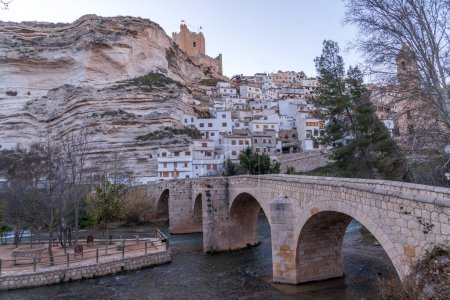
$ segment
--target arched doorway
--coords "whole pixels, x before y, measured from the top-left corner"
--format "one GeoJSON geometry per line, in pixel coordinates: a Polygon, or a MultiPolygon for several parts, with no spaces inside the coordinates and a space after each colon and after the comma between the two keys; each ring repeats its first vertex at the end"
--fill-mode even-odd
{"type": "Polygon", "coordinates": [[[168,189],[165,189],[161,194],[159,198],[156,206],[156,210],[155,221],[160,222],[165,222],[169,221],[169,196],[170,194],[168,189]]]}

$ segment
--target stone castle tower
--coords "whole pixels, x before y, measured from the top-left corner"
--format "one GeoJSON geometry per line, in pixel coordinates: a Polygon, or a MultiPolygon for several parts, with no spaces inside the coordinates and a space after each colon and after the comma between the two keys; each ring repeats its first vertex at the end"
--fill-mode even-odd
{"type": "Polygon", "coordinates": [[[186,52],[189,56],[205,55],[205,40],[204,36],[202,32],[197,33],[189,31],[186,25],[182,23],[180,26],[180,33],[172,33],[173,40],[179,45],[180,49],[186,52]]]}
{"type": "Polygon", "coordinates": [[[419,84],[420,80],[419,76],[419,72],[417,62],[414,54],[406,44],[404,44],[398,54],[396,59],[397,69],[397,78],[400,85],[403,89],[409,89],[413,86],[419,84]]]}
{"type": "Polygon", "coordinates": [[[205,38],[202,32],[196,33],[189,30],[183,21],[180,26],[180,33],[172,33],[172,37],[175,43],[196,63],[203,66],[207,70],[212,69],[219,74],[222,75],[222,55],[220,54],[215,58],[210,57],[206,55],[205,46],[205,38]]]}
{"type": "Polygon", "coordinates": [[[420,84],[420,76],[417,63],[414,54],[406,44],[404,44],[398,54],[396,59],[397,71],[397,79],[399,86],[399,98],[396,104],[398,116],[398,127],[400,136],[409,136],[414,134],[416,126],[422,110],[425,104],[420,98],[419,94],[417,91],[420,84]]]}
{"type": "Polygon", "coordinates": [[[415,55],[408,46],[404,44],[396,57],[398,89],[398,98],[396,102],[398,127],[400,138],[400,144],[407,148],[411,148],[412,143],[416,149],[424,149],[436,147],[437,140],[433,135],[437,134],[442,126],[438,113],[434,105],[430,100],[428,94],[422,90],[422,80],[417,61],[415,55]]]}

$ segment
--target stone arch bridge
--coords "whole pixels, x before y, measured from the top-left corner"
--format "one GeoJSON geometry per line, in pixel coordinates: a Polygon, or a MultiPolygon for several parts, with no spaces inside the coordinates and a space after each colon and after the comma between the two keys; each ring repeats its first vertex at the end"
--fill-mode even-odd
{"type": "Polygon", "coordinates": [[[203,232],[204,252],[228,251],[258,244],[257,219],[261,208],[269,221],[271,230],[273,273],[274,281],[294,284],[343,276],[342,242],[346,229],[352,219],[356,219],[372,233],[385,250],[401,279],[409,272],[409,266],[434,245],[448,244],[450,240],[450,189],[391,181],[283,175],[262,175],[189,179],[168,181],[140,187],[151,191],[155,196],[155,218],[159,220],[170,218],[170,230],[172,234],[198,232],[203,232]]]}

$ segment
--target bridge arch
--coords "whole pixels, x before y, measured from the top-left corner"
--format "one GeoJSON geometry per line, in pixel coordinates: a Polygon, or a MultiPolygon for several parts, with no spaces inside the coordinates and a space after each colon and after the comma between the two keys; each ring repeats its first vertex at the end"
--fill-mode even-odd
{"type": "Polygon", "coordinates": [[[258,216],[262,210],[268,220],[270,220],[263,207],[255,196],[247,192],[241,192],[233,198],[234,199],[230,202],[229,215],[229,227],[230,249],[237,249],[256,245],[260,243],[258,236],[258,216]]]}
{"type": "Polygon", "coordinates": [[[165,188],[160,194],[155,207],[155,220],[159,222],[167,222],[169,219],[169,203],[170,193],[169,189],[165,188]]]}
{"type": "Polygon", "coordinates": [[[194,200],[192,204],[192,223],[191,227],[193,233],[198,232],[203,232],[203,212],[202,193],[198,193],[194,200]]]}
{"type": "Polygon", "coordinates": [[[296,274],[298,283],[344,276],[342,248],[344,235],[350,222],[355,219],[370,231],[381,245],[385,251],[397,272],[398,278],[403,278],[407,271],[402,263],[400,253],[390,239],[373,219],[356,207],[343,202],[334,200],[335,201],[323,201],[317,202],[308,207],[305,207],[303,211],[298,217],[294,233],[296,249],[295,256],[296,274]]]}

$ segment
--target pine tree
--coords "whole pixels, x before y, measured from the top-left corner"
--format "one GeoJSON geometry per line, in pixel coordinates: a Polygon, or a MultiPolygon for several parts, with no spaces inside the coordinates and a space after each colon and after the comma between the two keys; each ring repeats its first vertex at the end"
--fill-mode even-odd
{"type": "Polygon", "coordinates": [[[280,163],[276,162],[271,162],[269,156],[265,153],[260,154],[258,153],[254,153],[251,148],[248,147],[243,151],[239,154],[240,168],[242,173],[247,174],[255,175],[264,174],[278,174],[280,171],[280,163]]]}
{"type": "Polygon", "coordinates": [[[315,58],[316,69],[319,75],[319,85],[312,103],[317,107],[316,115],[325,121],[325,135],[318,140],[321,144],[333,147],[332,158],[336,161],[336,165],[343,176],[369,178],[402,179],[405,173],[405,162],[399,148],[389,134],[388,130],[376,115],[369,98],[369,93],[363,85],[363,75],[357,67],[350,67],[345,75],[343,58],[339,54],[339,46],[335,41],[326,40],[323,44],[322,56],[315,58]]]}

